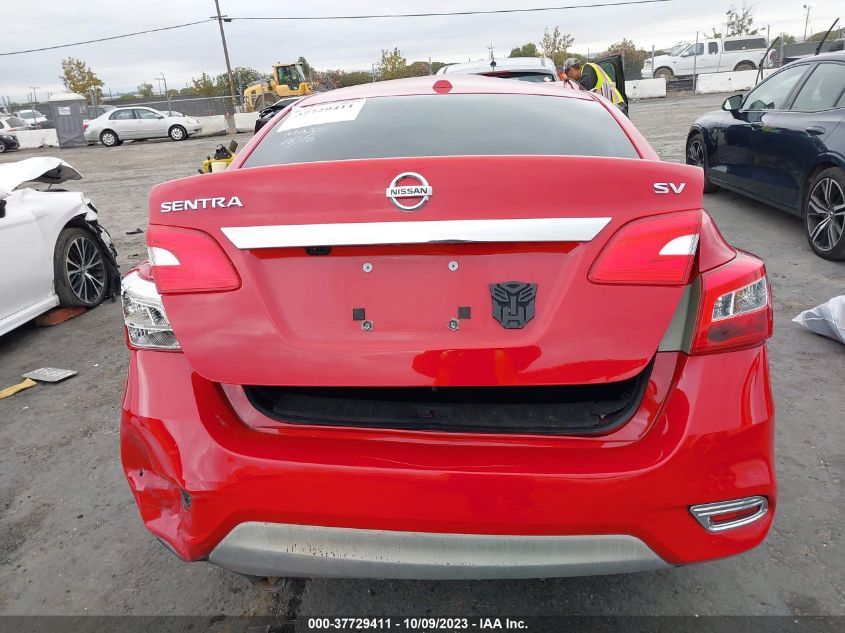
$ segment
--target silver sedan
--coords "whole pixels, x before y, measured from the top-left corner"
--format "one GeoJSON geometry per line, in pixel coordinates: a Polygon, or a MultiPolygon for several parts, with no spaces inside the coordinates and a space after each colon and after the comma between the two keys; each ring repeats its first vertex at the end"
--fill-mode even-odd
{"type": "Polygon", "coordinates": [[[195,118],[180,116],[169,116],[152,108],[142,107],[124,107],[111,110],[83,124],[85,139],[94,142],[98,141],[108,147],[120,145],[124,140],[140,140],[169,137],[176,141],[183,140],[192,134],[201,133],[202,127],[195,118]]]}

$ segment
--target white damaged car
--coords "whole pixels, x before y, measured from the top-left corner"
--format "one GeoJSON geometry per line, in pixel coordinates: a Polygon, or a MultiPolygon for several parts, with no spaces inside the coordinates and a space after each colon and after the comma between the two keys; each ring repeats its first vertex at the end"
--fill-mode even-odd
{"type": "Polygon", "coordinates": [[[63,160],[51,157],[38,157],[0,165],[0,336],[56,306],[93,308],[119,292],[119,272],[116,261],[116,253],[108,233],[98,223],[96,210],[86,196],[80,192],[52,189],[53,185],[82,178],[79,172],[63,160]],[[31,182],[47,183],[50,187],[39,189],[18,186],[31,182]]]}

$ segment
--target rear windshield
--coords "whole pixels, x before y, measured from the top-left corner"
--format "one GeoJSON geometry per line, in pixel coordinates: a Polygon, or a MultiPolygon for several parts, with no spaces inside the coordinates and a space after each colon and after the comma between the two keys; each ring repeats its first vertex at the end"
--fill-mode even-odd
{"type": "Polygon", "coordinates": [[[481,73],[485,76],[505,78],[537,83],[546,83],[555,81],[554,75],[548,72],[536,71],[495,71],[497,72],[481,73]]]}
{"type": "Polygon", "coordinates": [[[764,49],[767,47],[766,40],[763,38],[749,38],[751,39],[735,40],[724,40],[723,45],[724,51],[728,52],[745,50],[764,49]]]}
{"type": "Polygon", "coordinates": [[[501,94],[458,94],[369,98],[328,103],[292,109],[263,139],[245,161],[244,167],[339,160],[408,157],[482,155],[570,155],[639,158],[635,148],[614,118],[597,102],[565,97],[501,94]]]}

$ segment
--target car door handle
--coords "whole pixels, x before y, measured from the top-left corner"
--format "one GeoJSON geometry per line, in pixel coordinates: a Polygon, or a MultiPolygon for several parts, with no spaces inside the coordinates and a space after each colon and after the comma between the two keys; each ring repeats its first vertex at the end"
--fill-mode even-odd
{"type": "Polygon", "coordinates": [[[810,126],[806,128],[806,132],[811,135],[818,136],[822,135],[826,133],[826,128],[819,126],[810,126]]]}

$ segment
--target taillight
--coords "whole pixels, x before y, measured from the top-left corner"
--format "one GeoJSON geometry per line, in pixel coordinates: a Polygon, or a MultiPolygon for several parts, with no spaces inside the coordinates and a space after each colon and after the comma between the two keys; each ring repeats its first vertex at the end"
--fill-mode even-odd
{"type": "Polygon", "coordinates": [[[84,121],[82,126],[84,131],[85,130],[88,129],[89,125],[89,123],[85,122],[84,121]]]}
{"type": "Polygon", "coordinates": [[[162,294],[203,292],[232,290],[240,287],[240,280],[232,264],[218,243],[209,235],[198,230],[151,225],[147,236],[152,274],[158,291],[162,294]]]}
{"type": "Polygon", "coordinates": [[[684,285],[688,283],[697,248],[701,223],[701,210],[658,215],[630,222],[621,227],[611,239],[595,263],[589,277],[594,283],[664,285],[684,285]]]}
{"type": "Polygon", "coordinates": [[[161,297],[152,281],[146,278],[143,270],[132,270],[123,279],[121,285],[121,297],[128,342],[134,348],[177,351],[181,349],[162,305],[161,297]]]}
{"type": "Polygon", "coordinates": [[[701,274],[701,299],[699,313],[690,353],[699,354],[752,347],[762,343],[772,334],[773,316],[771,293],[763,262],[754,256],[740,252],[737,257],[722,266],[701,274]]]}

